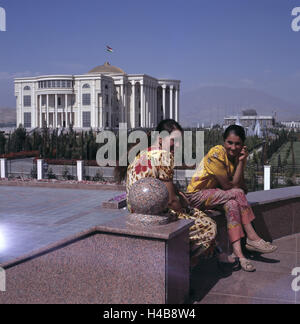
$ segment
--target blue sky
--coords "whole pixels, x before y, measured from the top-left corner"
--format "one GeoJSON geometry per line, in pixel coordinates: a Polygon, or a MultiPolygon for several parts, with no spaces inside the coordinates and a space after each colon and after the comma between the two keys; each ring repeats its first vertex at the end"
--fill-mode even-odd
{"type": "Polygon", "coordinates": [[[233,87],[248,87],[262,90],[297,104],[300,99],[300,32],[294,32],[291,28],[292,17],[291,12],[294,7],[300,6],[300,0],[147,0],[87,0],[83,1],[71,0],[0,0],[0,6],[6,10],[7,20],[7,32],[0,32],[0,107],[15,107],[13,84],[13,77],[52,74],[84,74],[94,67],[108,61],[130,73],[144,73],[157,77],[182,79],[182,93],[207,85],[225,85],[233,87]],[[112,55],[105,51],[106,44],[112,46],[115,51],[112,55]]]}

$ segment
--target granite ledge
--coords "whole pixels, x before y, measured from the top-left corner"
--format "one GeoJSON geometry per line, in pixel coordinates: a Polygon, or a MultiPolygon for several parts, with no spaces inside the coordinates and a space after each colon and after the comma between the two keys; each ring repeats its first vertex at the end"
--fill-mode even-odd
{"type": "Polygon", "coordinates": [[[60,183],[42,182],[44,181],[38,182],[39,181],[34,182],[28,181],[30,182],[24,181],[25,182],[9,181],[1,180],[0,182],[0,186],[9,186],[14,187],[12,186],[23,187],[35,187],[42,188],[65,189],[69,189],[92,190],[96,190],[119,191],[126,191],[126,186],[122,185],[108,184],[98,184],[74,183],[60,183]]]}
{"type": "Polygon", "coordinates": [[[293,187],[289,187],[277,189],[273,189],[266,191],[262,191],[252,192],[247,195],[247,199],[249,202],[251,206],[256,206],[274,203],[275,202],[285,201],[287,200],[300,199],[300,186],[297,186],[293,187]]]}
{"type": "Polygon", "coordinates": [[[188,220],[180,220],[164,225],[153,227],[143,227],[128,225],[124,216],[112,221],[108,222],[104,224],[92,227],[84,231],[78,232],[77,234],[73,235],[37,250],[28,253],[20,257],[4,263],[0,265],[4,269],[8,269],[36,258],[77,242],[91,236],[99,234],[107,234],[128,236],[165,241],[167,241],[179,235],[183,232],[187,230],[193,225],[194,221],[188,220]]]}

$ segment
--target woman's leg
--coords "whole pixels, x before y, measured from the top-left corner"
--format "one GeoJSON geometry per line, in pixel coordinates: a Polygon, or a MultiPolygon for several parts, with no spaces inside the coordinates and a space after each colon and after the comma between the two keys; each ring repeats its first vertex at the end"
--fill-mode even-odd
{"type": "Polygon", "coordinates": [[[224,208],[227,221],[228,232],[231,243],[235,242],[239,240],[244,237],[244,234],[242,226],[244,224],[250,224],[255,217],[246,199],[241,196],[242,190],[236,189],[225,191],[218,189],[209,189],[207,190],[203,190],[193,194],[188,194],[187,197],[189,201],[191,206],[204,210],[207,209],[213,209],[221,206],[224,208]]]}
{"type": "Polygon", "coordinates": [[[240,258],[244,258],[242,251],[240,239],[244,237],[243,224],[247,234],[251,240],[255,240],[259,239],[251,224],[255,217],[243,191],[239,189],[234,189],[226,191],[219,189],[210,189],[208,190],[203,190],[194,194],[190,194],[187,196],[192,206],[196,208],[207,209],[211,209],[222,206],[224,208],[227,221],[227,225],[229,238],[232,244],[235,255],[240,258]]]}

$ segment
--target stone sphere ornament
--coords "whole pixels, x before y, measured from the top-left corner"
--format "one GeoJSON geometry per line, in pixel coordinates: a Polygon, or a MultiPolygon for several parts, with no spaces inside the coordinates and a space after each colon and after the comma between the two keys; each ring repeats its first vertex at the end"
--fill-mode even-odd
{"type": "Polygon", "coordinates": [[[138,181],[132,185],[129,191],[128,201],[134,214],[155,215],[163,215],[168,208],[169,196],[168,190],[165,184],[161,181],[157,179],[151,178],[145,178],[138,181]]]}

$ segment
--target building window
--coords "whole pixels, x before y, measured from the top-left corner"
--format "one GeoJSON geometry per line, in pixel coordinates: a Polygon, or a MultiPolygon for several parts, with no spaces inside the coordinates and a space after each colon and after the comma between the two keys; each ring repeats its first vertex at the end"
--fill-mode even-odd
{"type": "Polygon", "coordinates": [[[58,106],[60,107],[62,103],[61,97],[58,97],[57,100],[58,106]]]}
{"type": "Polygon", "coordinates": [[[82,97],[82,105],[85,106],[90,106],[91,102],[91,95],[89,94],[83,94],[82,97]]]}
{"type": "Polygon", "coordinates": [[[90,85],[88,84],[84,84],[82,88],[85,89],[89,89],[90,87],[90,85]]]}
{"type": "Polygon", "coordinates": [[[105,102],[107,106],[109,103],[109,96],[107,95],[106,94],[105,99],[106,97],[105,102]]]}
{"type": "Polygon", "coordinates": [[[30,91],[32,89],[28,86],[25,86],[24,89],[24,91],[30,91]]]}
{"type": "Polygon", "coordinates": [[[24,107],[31,107],[31,96],[24,96],[24,105],[23,103],[24,107]]]}
{"type": "Polygon", "coordinates": [[[26,112],[25,114],[24,112],[24,127],[27,128],[31,128],[31,113],[26,112]]]}
{"type": "Polygon", "coordinates": [[[83,128],[90,128],[91,126],[91,113],[89,112],[83,112],[82,115],[83,124],[83,128]]]}

